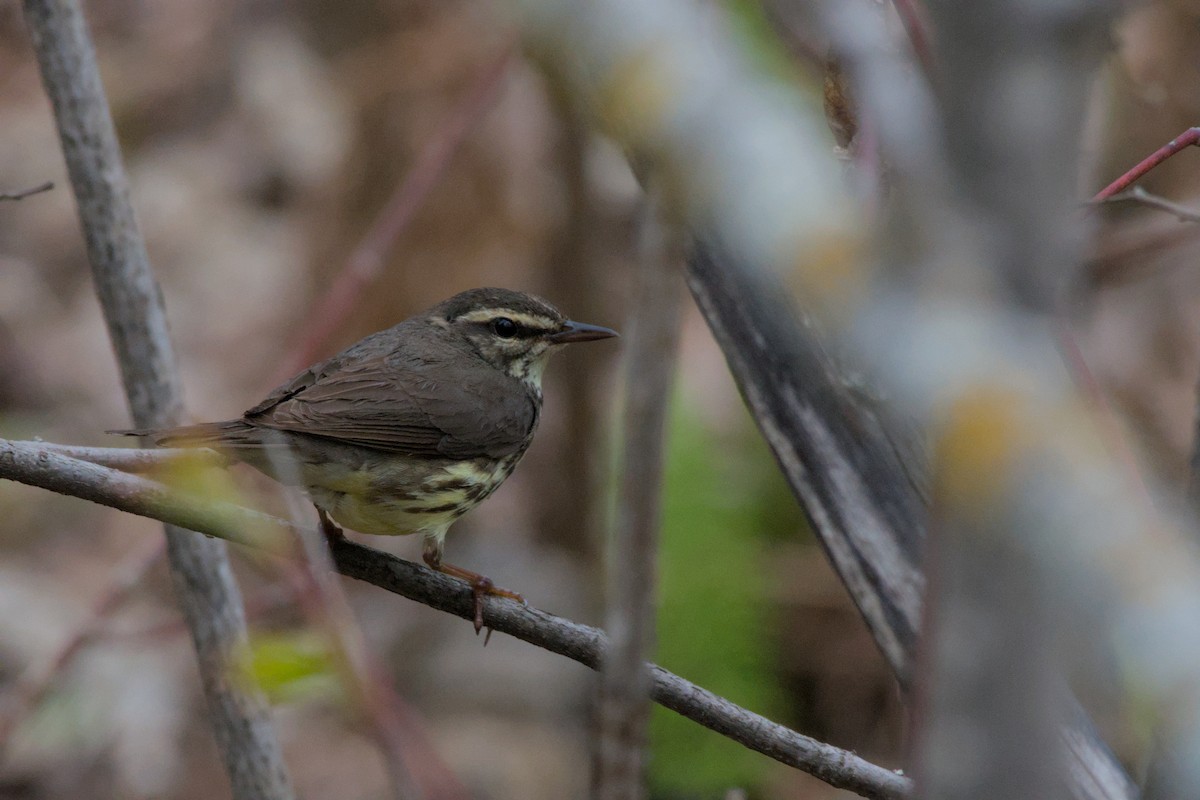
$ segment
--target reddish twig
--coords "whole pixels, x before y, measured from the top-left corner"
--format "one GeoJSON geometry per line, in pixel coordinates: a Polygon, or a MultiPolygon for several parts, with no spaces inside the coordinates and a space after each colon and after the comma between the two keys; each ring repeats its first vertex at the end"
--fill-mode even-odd
{"type": "MultiPolygon", "coordinates": [[[[1143,479],[1132,449],[1127,442],[1113,410],[1089,366],[1073,334],[1067,312],[1060,308],[1058,338],[1063,355],[1078,387],[1095,407],[1101,424],[1132,484],[1138,487],[1149,508],[1153,509],[1148,488],[1143,479]]],[[[1200,221],[1199,214],[1131,185],[1167,159],[1189,146],[1200,145],[1200,127],[1192,127],[1151,154],[1095,195],[1089,205],[1126,200],[1135,201],[1171,212],[1183,220],[1200,221]]]]}
{"type": "MultiPolygon", "coordinates": [[[[1070,327],[1068,313],[1060,309],[1058,338],[1062,352],[1077,385],[1097,410],[1100,423],[1133,485],[1138,487],[1147,507],[1153,509],[1148,488],[1143,479],[1135,456],[1098,381],[1090,369],[1070,327]]],[[[1170,212],[1185,221],[1200,221],[1200,214],[1132,185],[1157,166],[1187,147],[1200,145],[1200,127],[1192,127],[1145,158],[1092,197],[1089,206],[1110,202],[1132,201],[1170,212]]]]}
{"type": "Polygon", "coordinates": [[[51,181],[47,181],[36,186],[21,190],[10,192],[0,192],[0,201],[19,201],[27,197],[52,190],[55,184],[51,181]]]}
{"type": "Polygon", "coordinates": [[[83,649],[100,631],[105,620],[128,596],[154,564],[158,563],[165,551],[165,538],[151,538],[146,540],[133,556],[117,569],[111,581],[95,600],[88,618],[68,638],[45,666],[40,669],[29,667],[4,701],[5,713],[0,719],[0,754],[4,753],[12,733],[31,711],[42,702],[57,679],[83,649]]]}
{"type": "Polygon", "coordinates": [[[349,318],[364,290],[382,271],[385,257],[400,235],[408,228],[431,190],[438,182],[470,132],[492,105],[515,52],[510,48],[484,70],[448,119],[437,136],[427,143],[409,172],[383,208],[364,237],[345,262],[328,291],[307,316],[312,322],[305,337],[289,357],[284,359],[285,369],[278,379],[285,378],[315,361],[326,341],[349,318]]]}
{"type": "Polygon", "coordinates": [[[1200,144],[1200,127],[1192,127],[1154,152],[1096,194],[1093,198],[1093,202],[1108,199],[1117,194],[1126,190],[1134,183],[1160,164],[1187,147],[1200,144]]]}

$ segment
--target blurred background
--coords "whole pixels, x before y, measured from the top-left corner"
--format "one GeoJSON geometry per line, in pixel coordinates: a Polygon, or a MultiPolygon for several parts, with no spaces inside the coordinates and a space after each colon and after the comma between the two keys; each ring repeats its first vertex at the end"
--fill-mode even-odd
{"type": "MultiPolygon", "coordinates": [[[[478,0],[93,0],[87,7],[143,230],[165,295],[191,413],[197,420],[234,417],[296,369],[468,287],[498,285],[540,293],[574,318],[622,329],[633,266],[639,189],[617,149],[593,133],[572,100],[522,47],[503,4],[478,0]],[[377,222],[415,168],[430,178],[403,233],[380,250],[380,268],[337,329],[303,351],[328,317],[320,304],[377,222]]],[[[902,763],[902,724],[896,684],[819,549],[748,416],[704,323],[689,304],[669,434],[657,661],[685,678],[792,727],[888,766],[902,763]]],[[[27,713],[0,702],[0,798],[202,798],[226,796],[225,780],[205,718],[189,641],[171,602],[165,567],[159,562],[144,575],[27,713]]],[[[90,277],[54,128],[18,8],[6,3],[0,16],[0,192],[54,180],[54,191],[0,205],[0,437],[114,445],[102,432],[129,421],[90,277]]],[[[578,665],[498,634],[485,649],[466,623],[369,587],[347,584],[357,617],[406,707],[409,732],[477,799],[582,797],[587,791],[595,675],[578,665]]],[[[490,501],[455,525],[446,559],[484,572],[541,608],[593,625],[602,621],[603,564],[622,376],[619,344],[573,349],[548,369],[543,427],[517,472],[490,501]]],[[[1107,205],[1073,313],[1084,357],[1156,470],[1177,483],[1187,481],[1200,359],[1199,230],[1159,211],[1107,205]]],[[[5,482],[0,490],[0,692],[11,697],[23,675],[40,674],[157,534],[158,524],[5,482]]],[[[280,576],[234,552],[257,646],[254,667],[275,700],[277,724],[298,791],[307,798],[389,797],[384,763],[363,714],[343,700],[280,576]]],[[[1080,201],[1200,117],[1200,3],[1164,2],[1141,5],[1122,20],[1082,138],[1080,201]]],[[[755,798],[822,798],[837,792],[657,707],[652,725],[651,781],[655,798],[719,798],[736,788],[755,798]]],[[[752,56],[821,103],[826,48],[819,38],[783,24],[773,4],[730,0],[723,6],[752,56]]],[[[1200,190],[1198,153],[1185,152],[1148,177],[1145,188],[1186,204],[1200,190]]],[[[367,543],[416,560],[420,541],[369,539],[367,543]]],[[[255,474],[238,471],[239,483],[266,489],[255,474]]],[[[1120,709],[1112,709],[1111,732],[1121,741],[1120,709]]]]}

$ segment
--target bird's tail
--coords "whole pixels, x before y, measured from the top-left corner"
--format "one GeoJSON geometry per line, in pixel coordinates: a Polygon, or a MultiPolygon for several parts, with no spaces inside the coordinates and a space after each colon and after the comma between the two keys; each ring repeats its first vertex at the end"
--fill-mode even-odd
{"type": "Polygon", "coordinates": [[[162,429],[143,429],[109,430],[105,433],[128,436],[149,437],[156,446],[189,447],[209,447],[218,448],[231,445],[244,444],[254,431],[254,427],[241,420],[228,420],[162,429]]]}

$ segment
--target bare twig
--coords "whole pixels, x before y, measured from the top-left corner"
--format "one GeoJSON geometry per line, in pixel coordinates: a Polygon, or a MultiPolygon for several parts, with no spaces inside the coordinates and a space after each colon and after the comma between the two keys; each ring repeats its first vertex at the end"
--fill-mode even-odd
{"type": "Polygon", "coordinates": [[[114,580],[108,584],[94,602],[89,616],[65,641],[43,668],[29,667],[0,705],[5,709],[0,721],[0,757],[5,751],[11,734],[30,712],[42,702],[58,677],[101,629],[104,622],[129,595],[149,570],[162,557],[164,541],[160,539],[147,539],[142,547],[117,568],[114,580]]]}
{"type": "MultiPolygon", "coordinates": [[[[0,441],[0,477],[91,501],[279,554],[289,551],[278,538],[292,530],[285,521],[228,503],[200,500],[144,478],[62,456],[35,442],[0,441]]],[[[850,753],[799,734],[698,687],[658,666],[650,666],[653,700],[700,724],[780,762],[811,774],[827,783],[872,798],[903,798],[909,789],[908,779],[850,753]]],[[[468,621],[474,618],[473,591],[460,581],[427,568],[343,539],[331,545],[337,571],[468,621]]],[[[598,669],[608,644],[603,632],[501,597],[489,598],[484,610],[485,626],[598,669]]]]}
{"type": "MultiPolygon", "coordinates": [[[[131,203],[120,152],[91,41],[77,0],[25,0],[24,8],[45,88],[54,108],[58,131],[77,204],[97,291],[115,349],[135,424],[143,428],[172,424],[181,418],[181,393],[159,288],[153,275],[131,203]]],[[[293,796],[278,740],[273,731],[264,697],[227,679],[231,654],[246,638],[244,612],[223,544],[168,526],[167,547],[177,599],[190,628],[215,735],[236,800],[287,800],[293,796]]]]}
{"type": "Polygon", "coordinates": [[[26,189],[9,192],[0,192],[0,201],[20,201],[30,196],[49,191],[55,187],[53,181],[46,181],[42,183],[26,189]]]}
{"type": "MultiPolygon", "coordinates": [[[[1091,200],[1091,205],[1119,202],[1132,202],[1169,213],[1182,222],[1200,222],[1200,212],[1149,192],[1133,183],[1156,166],[1188,146],[1200,144],[1200,128],[1193,127],[1149,156],[1116,181],[1095,195],[1091,200]]],[[[1200,410],[1197,410],[1194,441],[1191,460],[1192,476],[1189,494],[1195,502],[1200,496],[1200,453],[1200,410]]],[[[1109,274],[1127,272],[1127,264],[1135,262],[1117,260],[1118,269],[1110,269],[1109,274]]],[[[1094,280],[1097,272],[1095,265],[1089,265],[1088,275],[1094,280]]],[[[1111,429],[1116,421],[1110,419],[1107,423],[1111,429]]]]}
{"type": "MultiPolygon", "coordinates": [[[[1192,128],[1149,156],[1116,181],[1093,196],[1087,204],[1092,207],[1112,202],[1133,202],[1170,213],[1183,222],[1200,222],[1200,212],[1149,192],[1131,184],[1160,163],[1188,146],[1200,144],[1200,128],[1192,128]]],[[[1090,259],[1083,274],[1092,282],[1112,281],[1118,278],[1128,278],[1133,266],[1142,266],[1144,260],[1131,257],[1144,250],[1177,245],[1194,234],[1173,229],[1152,231],[1149,235],[1141,234],[1131,243],[1123,243],[1118,252],[1098,254],[1090,259]]]]}
{"type": "Polygon", "coordinates": [[[1200,144],[1200,127],[1192,127],[1148,156],[1103,189],[1094,196],[1093,201],[1104,200],[1124,191],[1134,183],[1160,164],[1184,149],[1188,147],[1200,144]]]}
{"type": "Polygon", "coordinates": [[[307,333],[293,352],[284,361],[285,367],[278,377],[283,379],[315,361],[329,338],[352,314],[364,290],[377,278],[394,243],[412,222],[432,188],[436,186],[467,137],[494,103],[513,59],[513,51],[510,47],[484,69],[437,135],[425,145],[409,172],[375,219],[367,233],[345,262],[327,292],[307,315],[307,333]]]}
{"type": "Polygon", "coordinates": [[[139,473],[152,472],[184,466],[211,467],[229,466],[231,461],[215,451],[202,448],[132,448],[92,447],[42,443],[47,450],[64,456],[97,464],[126,472],[139,473]]]}
{"type": "Polygon", "coordinates": [[[1151,208],[1163,211],[1173,215],[1182,222],[1200,222],[1200,212],[1149,192],[1138,186],[1134,186],[1127,190],[1114,194],[1095,202],[1105,203],[1132,202],[1151,208]]]}
{"type": "Polygon", "coordinates": [[[602,672],[599,715],[595,797],[605,800],[637,800],[645,796],[644,777],[650,677],[644,666],[653,651],[664,434],[678,345],[682,290],[680,283],[682,259],[681,231],[660,218],[661,204],[648,199],[643,210],[642,255],[629,326],[621,481],[609,568],[606,624],[611,642],[602,672]]]}

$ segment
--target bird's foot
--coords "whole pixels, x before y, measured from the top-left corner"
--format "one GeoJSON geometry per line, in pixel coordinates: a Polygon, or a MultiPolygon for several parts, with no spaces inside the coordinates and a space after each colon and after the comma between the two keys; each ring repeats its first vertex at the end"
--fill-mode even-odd
{"type": "Polygon", "coordinates": [[[325,510],[318,507],[317,509],[320,523],[320,529],[331,545],[345,539],[344,531],[334,523],[325,510]]]}
{"type": "Polygon", "coordinates": [[[483,615],[484,601],[487,596],[499,596],[514,600],[526,606],[527,602],[521,594],[496,586],[490,578],[479,573],[454,565],[445,563],[427,553],[424,560],[431,568],[448,575],[459,578],[467,582],[472,591],[474,605],[473,624],[477,635],[484,626],[483,615]]]}

